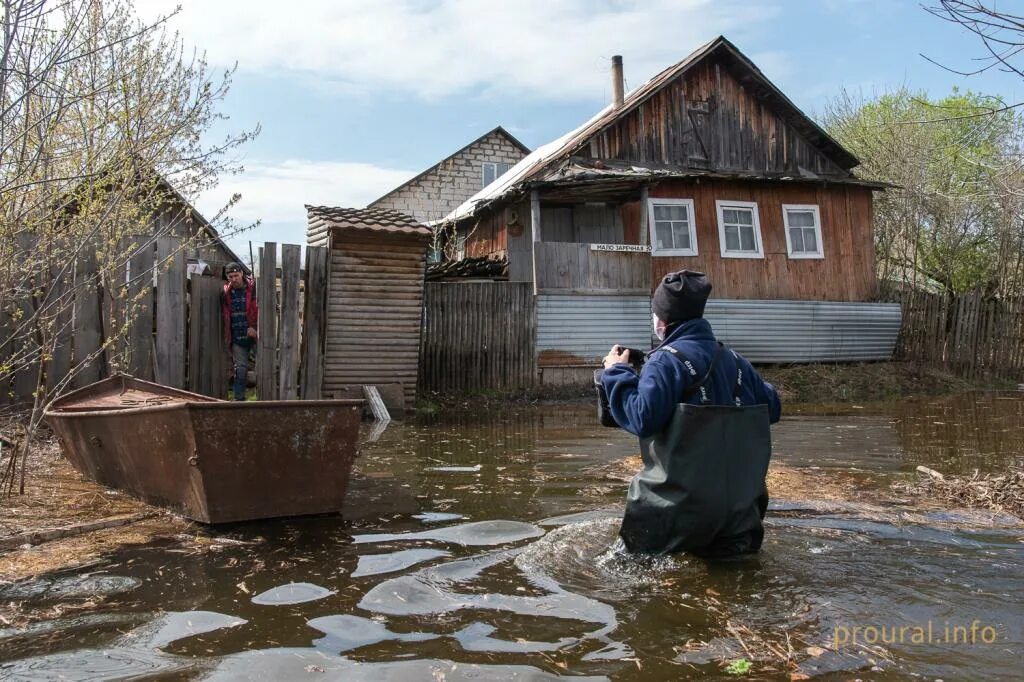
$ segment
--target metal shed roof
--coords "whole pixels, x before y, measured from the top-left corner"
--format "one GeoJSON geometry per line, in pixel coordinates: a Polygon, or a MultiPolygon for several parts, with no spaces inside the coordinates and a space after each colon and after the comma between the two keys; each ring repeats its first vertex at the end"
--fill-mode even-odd
{"type": "Polygon", "coordinates": [[[363,209],[306,205],[309,226],[308,233],[311,235],[327,229],[342,229],[363,230],[380,233],[415,236],[426,239],[432,237],[432,230],[407,215],[390,209],[378,208],[363,209]]]}

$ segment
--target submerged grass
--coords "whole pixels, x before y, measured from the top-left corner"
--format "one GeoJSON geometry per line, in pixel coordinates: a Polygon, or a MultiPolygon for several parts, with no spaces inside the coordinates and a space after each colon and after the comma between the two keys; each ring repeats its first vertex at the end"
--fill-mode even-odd
{"type": "MultiPolygon", "coordinates": [[[[1017,388],[1017,381],[1002,379],[987,379],[967,380],[943,369],[912,362],[866,362],[862,363],[843,363],[784,365],[760,365],[756,368],[763,378],[776,386],[784,403],[822,403],[833,404],[883,401],[912,396],[924,397],[946,395],[978,390],[1012,390],[1017,388]]],[[[536,386],[525,389],[500,391],[494,390],[447,394],[430,393],[421,395],[417,408],[420,413],[431,414],[451,409],[481,411],[495,406],[540,404],[593,401],[596,392],[592,384],[581,384],[536,386]]]]}

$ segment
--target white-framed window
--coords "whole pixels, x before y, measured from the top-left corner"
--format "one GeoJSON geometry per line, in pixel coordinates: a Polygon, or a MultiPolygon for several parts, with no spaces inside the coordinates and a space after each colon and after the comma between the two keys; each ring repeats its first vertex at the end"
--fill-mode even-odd
{"type": "Polygon", "coordinates": [[[494,182],[499,177],[505,173],[510,169],[512,164],[497,162],[482,162],[482,187],[485,187],[494,182]]]}
{"type": "Polygon", "coordinates": [[[718,200],[716,204],[721,254],[722,258],[764,258],[763,246],[759,222],[758,208],[755,202],[718,200]]]}
{"type": "Polygon", "coordinates": [[[698,256],[694,212],[694,201],[689,199],[651,198],[648,201],[648,223],[650,230],[650,240],[653,256],[698,256]]]}
{"type": "Polygon", "coordinates": [[[782,204],[782,210],[786,234],[787,250],[790,258],[799,259],[820,259],[824,258],[819,207],[815,205],[791,204],[782,204]]]}

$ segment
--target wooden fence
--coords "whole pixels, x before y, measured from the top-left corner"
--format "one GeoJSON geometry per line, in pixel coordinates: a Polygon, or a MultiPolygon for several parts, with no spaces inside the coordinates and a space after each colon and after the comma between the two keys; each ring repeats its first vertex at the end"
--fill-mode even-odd
{"type": "MultiPolygon", "coordinates": [[[[65,383],[64,389],[80,387],[118,372],[215,397],[226,398],[229,384],[230,360],[224,346],[221,300],[224,283],[219,265],[204,273],[188,272],[188,260],[216,263],[215,251],[188,247],[177,237],[160,237],[155,242],[142,235],[133,242],[146,245],[125,256],[123,279],[119,262],[116,277],[100,277],[94,254],[86,255],[63,276],[54,279],[54,295],[64,292],[74,299],[59,312],[53,354],[46,359],[47,386],[53,389],[65,383]],[[62,382],[74,370],[73,381],[62,382]]],[[[313,399],[320,398],[328,258],[326,248],[283,245],[280,269],[276,265],[277,244],[268,242],[260,250],[261,273],[275,273],[257,278],[260,319],[256,358],[257,394],[260,399],[313,399]],[[306,248],[306,269],[301,268],[302,248],[306,248]]],[[[38,359],[12,375],[0,387],[0,403],[31,404],[39,368],[38,359]]],[[[27,334],[19,341],[9,341],[16,320],[9,305],[0,310],[0,366],[10,357],[24,354],[32,339],[27,334]]]]}
{"type": "Polygon", "coordinates": [[[940,365],[968,378],[984,376],[1018,379],[1024,379],[1024,299],[996,299],[973,293],[952,296],[919,291],[897,293],[893,298],[903,306],[903,321],[895,353],[896,359],[914,361],[940,365]]]}
{"type": "Polygon", "coordinates": [[[539,293],[555,294],[590,293],[597,288],[601,293],[634,294],[650,293],[651,257],[648,252],[593,251],[590,244],[562,242],[535,242],[534,247],[536,286],[539,293]]]}
{"type": "Polygon", "coordinates": [[[463,392],[489,389],[510,390],[531,386],[536,382],[535,352],[535,301],[532,282],[430,282],[425,285],[424,326],[421,339],[420,388],[423,392],[463,392]]]}

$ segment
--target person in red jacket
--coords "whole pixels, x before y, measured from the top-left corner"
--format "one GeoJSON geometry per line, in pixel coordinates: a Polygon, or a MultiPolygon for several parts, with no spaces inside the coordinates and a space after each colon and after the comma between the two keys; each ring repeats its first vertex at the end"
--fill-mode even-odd
{"type": "Polygon", "coordinates": [[[233,391],[235,400],[245,400],[246,378],[249,365],[250,350],[255,343],[257,337],[258,309],[254,280],[245,276],[242,267],[237,263],[230,263],[224,268],[228,282],[224,286],[221,303],[222,311],[225,348],[232,362],[233,370],[233,391]]]}

